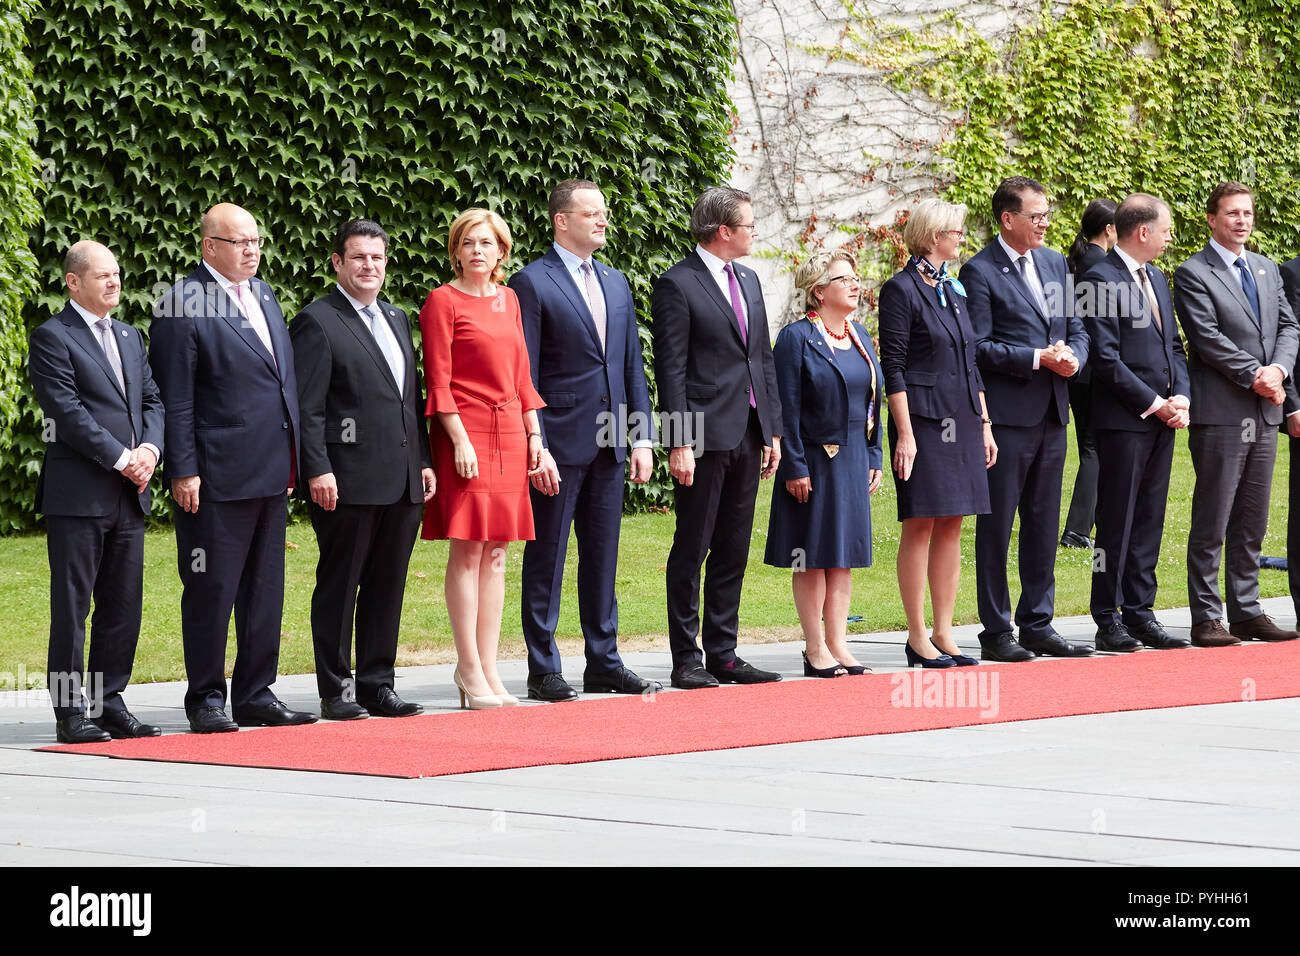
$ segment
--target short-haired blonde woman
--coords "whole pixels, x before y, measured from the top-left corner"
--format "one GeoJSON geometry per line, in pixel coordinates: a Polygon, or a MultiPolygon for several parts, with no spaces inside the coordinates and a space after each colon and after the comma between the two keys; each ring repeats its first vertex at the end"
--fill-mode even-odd
{"type": "Polygon", "coordinates": [[[860,289],[855,256],[847,250],[816,253],[795,270],[795,285],[803,293],[806,312],[780,331],[773,352],[785,431],[770,515],[765,564],[792,568],[793,595],[805,641],[804,674],[811,677],[834,677],[868,672],[847,649],[847,619],[852,589],[851,569],[872,564],[871,497],[882,481],[881,402],[883,375],[867,329],[852,320],[858,306],[860,289]]]}
{"type": "Polygon", "coordinates": [[[909,633],[906,651],[908,666],[941,667],[976,665],[978,660],[961,654],[952,636],[952,620],[959,580],[962,516],[990,512],[986,471],[996,460],[997,451],[985,405],[983,383],[976,365],[976,341],[961,284],[947,273],[946,263],[957,256],[964,240],[965,207],[929,198],[918,204],[904,227],[904,240],[911,257],[904,269],[883,285],[879,298],[880,347],[890,412],[888,426],[901,527],[897,572],[909,633]],[[934,618],[933,635],[928,637],[925,625],[925,590],[928,579],[934,618]]]}
{"type": "Polygon", "coordinates": [[[451,540],[444,590],[458,658],[454,677],[462,705],[474,710],[518,704],[518,700],[507,692],[497,672],[496,657],[503,608],[505,553],[509,541],[533,539],[534,531],[527,477],[539,470],[542,448],[536,410],[545,405],[533,387],[517,297],[504,283],[504,265],[511,248],[510,230],[496,212],[469,208],[451,226],[448,248],[455,279],[431,291],[420,314],[431,443],[439,493],[426,506],[422,538],[451,540]]]}

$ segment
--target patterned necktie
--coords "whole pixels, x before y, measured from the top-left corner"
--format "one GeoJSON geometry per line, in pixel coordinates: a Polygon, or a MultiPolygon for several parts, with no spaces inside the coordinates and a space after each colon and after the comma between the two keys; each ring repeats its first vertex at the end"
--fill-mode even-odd
{"type": "Polygon", "coordinates": [[[1145,266],[1138,266],[1137,271],[1140,285],[1148,301],[1152,316],[1158,330],[1163,331],[1163,323],[1158,301],[1145,266]]]}
{"type": "Polygon", "coordinates": [[[125,396],[126,389],[122,365],[118,351],[112,335],[112,323],[110,318],[104,316],[94,323],[99,330],[100,341],[110,365],[115,375],[118,384],[125,396]]]}
{"type": "Polygon", "coordinates": [[[1018,260],[1019,270],[1026,284],[1030,290],[1038,307],[1044,316],[1048,316],[1048,309],[1046,300],[1035,273],[1029,272],[1029,265],[1030,261],[1028,255],[1021,255],[1018,260]]]}
{"type": "Polygon", "coordinates": [[[392,353],[384,336],[380,333],[377,323],[381,320],[376,307],[372,305],[361,309],[361,315],[365,317],[369,330],[386,362],[399,389],[402,390],[403,384],[400,367],[396,358],[392,353]]]}
{"type": "MultiPolygon", "coordinates": [[[[738,281],[734,273],[731,263],[727,263],[724,267],[724,271],[728,274],[730,301],[741,334],[742,342],[747,348],[748,340],[745,316],[738,281]]],[[[753,392],[751,374],[751,384],[748,388],[750,407],[756,408],[756,403],[753,392]]]]}
{"type": "Polygon", "coordinates": [[[1257,325],[1261,325],[1260,304],[1257,285],[1249,267],[1243,257],[1238,257],[1234,264],[1237,268],[1243,289],[1252,307],[1254,319],[1257,325]]]}
{"type": "Polygon", "coordinates": [[[603,352],[606,348],[607,321],[606,308],[603,295],[595,278],[594,272],[590,260],[584,260],[581,265],[586,293],[590,309],[603,352]]]}

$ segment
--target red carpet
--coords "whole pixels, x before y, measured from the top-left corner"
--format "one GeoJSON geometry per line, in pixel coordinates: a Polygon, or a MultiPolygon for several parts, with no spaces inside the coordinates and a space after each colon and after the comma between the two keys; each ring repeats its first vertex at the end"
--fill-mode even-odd
{"type": "Polygon", "coordinates": [[[620,698],[479,712],[442,713],[402,719],[374,719],[206,736],[183,734],[99,744],[51,747],[44,750],[135,759],[412,777],[733,748],[1063,716],[1300,696],[1300,642],[1203,650],[1143,652],[1130,656],[960,668],[669,693],[643,698],[620,698]]]}

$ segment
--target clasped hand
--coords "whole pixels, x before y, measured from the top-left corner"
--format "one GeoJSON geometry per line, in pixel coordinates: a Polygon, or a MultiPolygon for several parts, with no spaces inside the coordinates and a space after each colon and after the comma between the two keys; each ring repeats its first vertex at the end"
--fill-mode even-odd
{"type": "Polygon", "coordinates": [[[1251,386],[1256,393],[1266,398],[1275,405],[1280,406],[1285,402],[1285,392],[1283,386],[1284,376],[1282,371],[1279,367],[1272,365],[1258,367],[1251,386]]]}
{"type": "Polygon", "coordinates": [[[1071,377],[1079,371],[1079,361],[1072,349],[1063,340],[1059,340],[1049,348],[1041,350],[1039,365],[1065,378],[1071,377]]]}
{"type": "Polygon", "coordinates": [[[157,463],[157,458],[152,450],[141,446],[132,450],[127,464],[122,471],[122,475],[134,484],[139,491],[143,491],[150,481],[157,463]]]}

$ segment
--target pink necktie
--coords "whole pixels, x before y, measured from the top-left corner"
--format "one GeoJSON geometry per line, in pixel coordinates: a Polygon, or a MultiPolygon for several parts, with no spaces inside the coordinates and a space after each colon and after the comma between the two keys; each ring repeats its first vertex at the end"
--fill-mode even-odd
{"type": "MultiPolygon", "coordinates": [[[[747,349],[747,331],[744,311],[738,282],[730,262],[723,267],[728,276],[731,305],[740,330],[742,341],[747,349]]],[[[756,408],[756,404],[753,392],[751,375],[751,384],[748,389],[750,406],[756,408]]]]}

